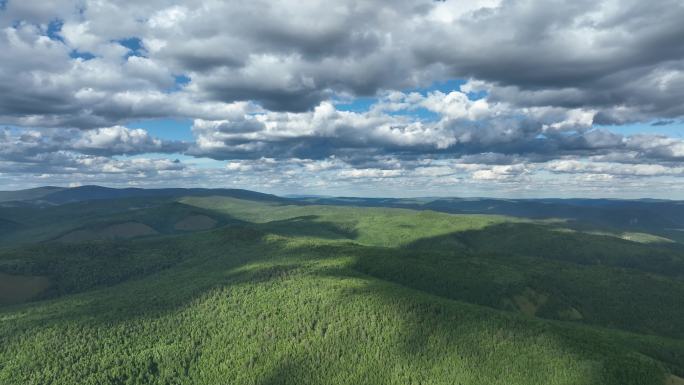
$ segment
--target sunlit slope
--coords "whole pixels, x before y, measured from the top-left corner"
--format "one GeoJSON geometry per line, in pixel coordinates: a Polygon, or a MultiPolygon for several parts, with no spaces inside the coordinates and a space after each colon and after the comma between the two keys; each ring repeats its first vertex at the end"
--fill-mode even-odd
{"type": "Polygon", "coordinates": [[[301,205],[257,202],[223,197],[189,197],[179,200],[184,204],[226,214],[236,219],[262,225],[259,227],[282,235],[303,236],[326,239],[350,240],[367,245],[396,247],[405,245],[418,240],[468,230],[478,230],[494,224],[513,221],[514,219],[501,216],[477,215],[455,215],[426,211],[418,211],[402,209],[350,207],[311,205],[301,205]]]}
{"type": "Polygon", "coordinates": [[[684,295],[684,250],[679,244],[643,244],[610,236],[567,231],[553,223],[535,223],[501,216],[461,215],[399,209],[285,205],[243,201],[224,197],[184,198],[182,203],[217,211],[251,223],[257,228],[284,235],[352,241],[363,245],[382,246],[397,249],[389,252],[381,250],[361,250],[368,256],[360,260],[356,268],[368,274],[443,296],[502,309],[517,310],[532,316],[586,323],[644,333],[684,338],[684,307],[680,304],[684,295]]]}
{"type": "MultiPolygon", "coordinates": [[[[640,338],[543,321],[441,298],[361,274],[352,267],[359,261],[345,246],[320,245],[232,228],[186,238],[175,245],[189,255],[169,269],[107,288],[1,310],[0,383],[117,384],[215,383],[262,384],[286,383],[309,384],[380,384],[384,383],[475,384],[660,384],[665,382],[665,366],[621,341],[631,339],[635,345],[640,338]]],[[[680,344],[661,342],[675,353],[684,349],[680,344]]]]}
{"type": "Polygon", "coordinates": [[[597,230],[618,235],[626,233],[642,233],[635,238],[650,241],[655,240],[654,235],[684,242],[684,202],[663,200],[569,199],[507,199],[473,198],[344,198],[320,197],[322,198],[300,198],[299,201],[318,204],[406,208],[421,210],[430,210],[449,213],[494,214],[537,219],[563,219],[575,228],[592,231],[597,230]]]}
{"type": "MultiPolygon", "coordinates": [[[[133,222],[144,224],[157,232],[136,238],[63,242],[54,237],[32,245],[25,245],[0,251],[0,273],[25,280],[40,279],[47,287],[26,304],[0,306],[0,384],[103,384],[219,384],[389,384],[663,384],[671,373],[684,376],[684,282],[681,244],[643,244],[615,237],[564,230],[560,224],[515,220],[502,216],[460,215],[400,209],[303,205],[219,197],[189,197],[174,201],[106,201],[71,205],[75,229],[133,222]]],[[[43,212],[44,218],[67,217],[67,210],[59,206],[43,212]]],[[[21,221],[30,230],[34,224],[16,211],[11,221],[21,221]]]]}

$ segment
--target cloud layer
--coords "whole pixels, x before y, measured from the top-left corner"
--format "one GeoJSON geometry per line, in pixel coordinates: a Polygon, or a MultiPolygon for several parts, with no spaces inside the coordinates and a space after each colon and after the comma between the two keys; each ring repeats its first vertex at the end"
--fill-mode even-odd
{"type": "Polygon", "coordinates": [[[0,180],[9,185],[93,181],[106,184],[147,183],[227,184],[282,192],[298,190],[354,192],[364,183],[380,187],[389,195],[398,189],[429,193],[459,193],[457,186],[473,185],[472,193],[486,192],[486,186],[507,186],[514,191],[548,189],[555,184],[573,186],[578,194],[650,195],[655,182],[667,187],[680,185],[684,163],[684,142],[679,136],[619,133],[621,124],[681,126],[684,112],[684,10],[682,1],[540,1],[530,0],[426,1],[246,2],[153,0],[149,1],[69,0],[8,0],[0,9],[0,125],[0,180]],[[171,118],[192,119],[192,141],[160,139],[143,130],[128,128],[133,121],[171,118]],[[343,108],[345,103],[355,104],[360,98],[373,98],[366,108],[343,108]],[[464,81],[447,88],[433,86],[456,78],[464,81]]]}

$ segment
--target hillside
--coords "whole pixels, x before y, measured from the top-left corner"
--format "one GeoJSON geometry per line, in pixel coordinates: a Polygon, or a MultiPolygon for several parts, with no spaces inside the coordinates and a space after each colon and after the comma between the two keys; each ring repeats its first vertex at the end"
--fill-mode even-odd
{"type": "Polygon", "coordinates": [[[420,198],[416,199],[384,198],[302,197],[295,200],[314,204],[377,207],[405,208],[417,210],[429,210],[460,214],[490,214],[539,219],[561,219],[567,221],[567,226],[585,229],[600,229],[615,232],[648,232],[684,241],[684,201],[658,200],[581,199],[504,199],[482,198],[420,198]]]}
{"type": "Polygon", "coordinates": [[[0,208],[3,226],[0,264],[0,384],[219,384],[618,384],[675,384],[684,372],[684,245],[651,238],[626,239],[610,231],[597,231],[532,217],[449,213],[401,208],[322,205],[249,194],[227,196],[209,191],[198,194],[87,199],[74,203],[0,208]]]}
{"type": "Polygon", "coordinates": [[[44,205],[57,205],[87,201],[132,198],[169,198],[187,196],[227,196],[237,198],[261,201],[284,201],[284,199],[273,195],[238,189],[213,189],[191,188],[175,188],[153,189],[132,188],[118,189],[92,185],[69,188],[47,187],[16,191],[0,191],[0,202],[25,202],[44,205]]]}
{"type": "Polygon", "coordinates": [[[38,200],[45,196],[64,190],[64,188],[50,186],[49,186],[23,190],[15,191],[0,191],[0,203],[5,202],[23,201],[27,201],[38,200]]]}

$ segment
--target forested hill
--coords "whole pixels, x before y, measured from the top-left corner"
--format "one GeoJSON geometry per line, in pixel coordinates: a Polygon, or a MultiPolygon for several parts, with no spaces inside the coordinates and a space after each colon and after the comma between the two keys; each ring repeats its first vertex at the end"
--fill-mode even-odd
{"type": "Polygon", "coordinates": [[[643,199],[639,200],[604,199],[505,199],[483,198],[367,198],[345,197],[300,197],[292,199],[315,204],[405,208],[419,210],[431,210],[449,213],[472,214],[495,214],[537,219],[561,219],[573,222],[571,225],[622,230],[654,232],[665,236],[684,240],[684,201],[643,199]]]}
{"type": "Polygon", "coordinates": [[[12,191],[0,191],[0,202],[25,202],[37,204],[62,204],[94,200],[153,197],[163,198],[189,196],[227,196],[241,199],[275,201],[285,201],[285,199],[274,195],[239,189],[215,189],[193,188],[173,188],[153,189],[131,188],[118,189],[92,185],[68,188],[52,187],[42,187],[28,190],[12,191]]]}
{"type": "Polygon", "coordinates": [[[684,372],[684,244],[652,233],[569,225],[567,221],[480,214],[450,214],[431,210],[304,203],[240,190],[220,190],[240,197],[222,195],[215,190],[175,190],[170,194],[91,199],[60,204],[27,202],[0,207],[0,384],[294,384],[659,385],[681,385],[684,372]]]}

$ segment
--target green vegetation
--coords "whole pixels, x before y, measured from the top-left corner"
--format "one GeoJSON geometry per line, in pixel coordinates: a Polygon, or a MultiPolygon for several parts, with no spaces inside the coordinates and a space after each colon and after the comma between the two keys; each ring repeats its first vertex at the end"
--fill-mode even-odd
{"type": "Polygon", "coordinates": [[[0,305],[5,304],[19,303],[36,297],[49,287],[50,283],[49,280],[44,277],[12,275],[0,273],[0,305]]]}
{"type": "Polygon", "coordinates": [[[36,279],[48,284],[36,291],[14,292],[0,309],[0,384],[521,384],[676,384],[684,373],[684,253],[681,243],[638,243],[613,236],[563,230],[562,224],[482,215],[459,215],[402,209],[304,205],[261,199],[257,201],[223,197],[187,197],[180,199],[132,198],[37,208],[0,208],[0,217],[21,225],[14,233],[20,241],[8,242],[0,253],[0,279],[6,286],[36,288],[36,279]],[[130,221],[148,226],[156,232],[139,237],[67,242],[57,241],[64,234],[88,229],[94,233],[130,221]],[[42,236],[34,242],[27,241],[30,234],[42,236]]]}
{"type": "Polygon", "coordinates": [[[452,215],[428,211],[417,212],[412,210],[379,208],[364,208],[306,205],[285,205],[281,203],[271,203],[255,202],[223,197],[193,197],[181,199],[181,202],[191,206],[220,212],[245,222],[261,224],[258,228],[281,235],[344,240],[352,240],[360,244],[367,245],[393,247],[406,245],[417,240],[466,230],[481,229],[493,224],[513,220],[499,216],[471,215],[452,215]]]}

